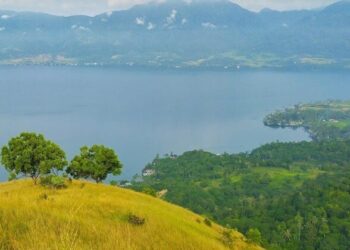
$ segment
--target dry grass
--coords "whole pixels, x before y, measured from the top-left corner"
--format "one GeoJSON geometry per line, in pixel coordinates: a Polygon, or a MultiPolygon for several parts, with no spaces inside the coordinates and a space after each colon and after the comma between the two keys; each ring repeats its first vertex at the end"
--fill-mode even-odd
{"type": "MultiPolygon", "coordinates": [[[[24,249],[28,250],[53,249],[61,250],[68,249],[120,249],[124,250],[139,249],[145,250],[158,249],[182,249],[186,250],[195,249],[209,250],[214,249],[227,249],[221,242],[223,228],[215,224],[208,228],[203,222],[203,218],[184,209],[167,203],[159,199],[131,191],[109,186],[92,184],[85,182],[75,182],[63,190],[53,190],[34,185],[31,181],[26,180],[0,184],[0,249],[24,249]],[[128,221],[128,216],[131,213],[146,219],[146,223],[141,226],[131,225],[128,221]]],[[[233,249],[259,249],[244,242],[243,236],[234,231],[235,243],[233,249]]]]}

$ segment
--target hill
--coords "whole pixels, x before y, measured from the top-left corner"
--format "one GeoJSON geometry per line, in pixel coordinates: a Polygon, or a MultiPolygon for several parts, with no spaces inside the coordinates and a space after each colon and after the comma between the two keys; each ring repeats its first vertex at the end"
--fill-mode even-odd
{"type": "Polygon", "coordinates": [[[300,104],[296,105],[292,108],[288,108],[282,111],[277,111],[267,116],[264,120],[264,124],[271,127],[280,128],[290,127],[291,128],[304,128],[310,135],[312,139],[316,140],[339,139],[350,139],[350,101],[325,101],[327,102],[322,102],[307,104],[300,104]]]}
{"type": "Polygon", "coordinates": [[[252,229],[261,231],[262,245],[268,249],[284,249],[288,250],[307,249],[333,249],[346,250],[350,248],[350,221],[349,217],[350,201],[350,141],[315,141],[313,142],[287,143],[274,143],[262,146],[249,153],[218,155],[202,151],[191,151],[179,156],[173,155],[157,158],[146,166],[142,183],[138,180],[133,182],[133,189],[147,191],[153,188],[155,192],[168,190],[162,197],[166,200],[190,209],[198,213],[203,214],[226,227],[235,228],[245,233],[252,229]]]}
{"type": "MultiPolygon", "coordinates": [[[[221,241],[223,228],[214,224],[208,226],[203,222],[203,218],[180,207],[175,206],[150,196],[115,187],[74,181],[67,189],[59,190],[52,190],[40,186],[36,186],[30,181],[25,180],[0,184],[0,249],[150,249],[227,249],[221,241]],[[144,225],[136,225],[130,224],[130,214],[146,221],[144,225]]],[[[260,249],[245,242],[243,235],[233,231],[234,249],[260,249]]]]}
{"type": "Polygon", "coordinates": [[[275,69],[286,68],[334,68],[347,69],[350,65],[349,25],[350,19],[349,11],[350,5],[348,1],[339,2],[320,10],[280,11],[266,10],[257,13],[244,9],[230,1],[223,0],[219,1],[194,1],[190,3],[183,1],[164,1],[135,6],[127,10],[105,13],[95,16],[56,16],[38,13],[0,11],[0,64],[9,65],[37,64],[42,65],[71,65],[137,67],[189,69],[207,69],[234,70],[248,68],[271,68],[275,69]]]}

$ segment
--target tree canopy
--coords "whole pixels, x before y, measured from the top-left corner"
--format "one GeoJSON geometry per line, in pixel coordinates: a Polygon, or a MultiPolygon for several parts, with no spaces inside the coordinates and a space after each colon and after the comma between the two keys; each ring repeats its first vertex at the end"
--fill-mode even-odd
{"type": "Polygon", "coordinates": [[[2,148],[1,157],[1,162],[12,176],[22,174],[26,176],[30,176],[36,184],[38,178],[42,175],[50,174],[50,173],[63,170],[67,164],[65,152],[57,145],[51,141],[45,139],[44,135],[32,133],[21,133],[20,135],[10,140],[9,143],[2,148]]]}
{"type": "Polygon", "coordinates": [[[343,141],[332,141],[288,143],[271,143],[258,148],[249,153],[239,154],[226,154],[218,155],[202,151],[192,151],[176,157],[172,156],[157,157],[145,167],[154,171],[152,176],[143,176],[143,181],[133,181],[131,188],[141,192],[146,188],[158,191],[167,190],[166,194],[161,197],[166,200],[190,209],[197,213],[202,214],[226,227],[236,228],[241,232],[246,233],[249,240],[260,243],[268,249],[284,249],[288,250],[307,249],[333,249],[346,250],[350,249],[350,171],[349,167],[350,157],[350,140],[343,141]]]}
{"type": "Polygon", "coordinates": [[[109,174],[118,175],[121,173],[122,165],[118,158],[118,157],[114,150],[101,145],[94,145],[90,148],[86,146],[81,148],[79,155],[75,156],[66,170],[68,174],[77,179],[80,178],[93,179],[98,183],[106,179],[109,174]]]}

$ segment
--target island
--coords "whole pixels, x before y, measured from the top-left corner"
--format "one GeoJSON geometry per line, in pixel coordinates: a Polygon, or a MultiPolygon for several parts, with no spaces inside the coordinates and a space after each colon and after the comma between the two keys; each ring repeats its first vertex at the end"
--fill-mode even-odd
{"type": "Polygon", "coordinates": [[[275,128],[304,128],[309,134],[312,139],[318,141],[332,139],[350,139],[350,101],[329,100],[324,102],[319,102],[308,104],[298,104],[291,108],[287,108],[284,110],[275,112],[266,116],[263,123],[267,126],[275,128]]]}

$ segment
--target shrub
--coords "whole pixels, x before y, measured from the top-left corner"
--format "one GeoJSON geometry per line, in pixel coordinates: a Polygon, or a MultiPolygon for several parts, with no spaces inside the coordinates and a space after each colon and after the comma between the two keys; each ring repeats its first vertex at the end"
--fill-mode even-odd
{"type": "Polygon", "coordinates": [[[150,187],[145,187],[142,189],[142,193],[155,197],[157,196],[157,194],[156,190],[150,187]]]}
{"type": "Polygon", "coordinates": [[[137,226],[141,226],[145,224],[146,221],[145,218],[140,217],[131,213],[128,216],[128,222],[133,225],[137,226]]]}
{"type": "Polygon", "coordinates": [[[207,218],[204,219],[204,224],[210,227],[212,226],[212,222],[207,218]]]}
{"type": "Polygon", "coordinates": [[[11,172],[8,177],[8,181],[12,181],[17,179],[17,177],[16,173],[12,172],[11,172]]]}
{"type": "Polygon", "coordinates": [[[112,180],[111,182],[110,180],[110,185],[113,186],[118,186],[118,182],[114,180],[112,180]]]}
{"type": "Polygon", "coordinates": [[[39,195],[39,199],[42,200],[47,200],[48,199],[48,195],[45,193],[43,193],[39,195]]]}
{"type": "Polygon", "coordinates": [[[232,248],[234,243],[234,240],[232,235],[232,231],[228,229],[224,229],[222,233],[222,240],[223,244],[230,248],[232,248]]]}
{"type": "Polygon", "coordinates": [[[65,184],[66,179],[64,177],[55,175],[48,175],[40,178],[40,184],[46,187],[48,187],[58,189],[62,189],[67,187],[66,182],[65,184]]]}

